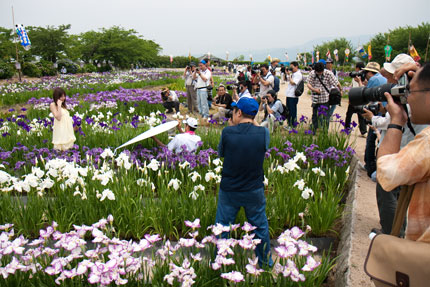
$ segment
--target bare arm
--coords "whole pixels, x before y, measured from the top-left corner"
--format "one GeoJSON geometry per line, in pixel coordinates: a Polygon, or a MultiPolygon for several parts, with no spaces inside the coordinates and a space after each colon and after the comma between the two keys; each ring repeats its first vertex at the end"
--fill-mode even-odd
{"type": "Polygon", "coordinates": [[[156,142],[158,146],[165,147],[166,145],[159,140],[156,136],[153,136],[152,139],[156,142]]]}
{"type": "Polygon", "coordinates": [[[313,88],[311,84],[309,83],[307,83],[307,85],[308,89],[317,94],[320,94],[321,93],[319,89],[313,88]]]}
{"type": "Polygon", "coordinates": [[[184,132],[181,125],[181,121],[179,120],[178,119],[178,124],[177,128],[180,133],[184,133],[184,132]]]}
{"type": "MultiPolygon", "coordinates": [[[[402,131],[394,128],[388,128],[384,138],[380,146],[377,157],[378,159],[385,155],[399,153],[402,136],[402,131]]],[[[391,123],[397,125],[404,126],[407,120],[407,116],[405,111],[404,111],[403,107],[395,103],[389,93],[384,93],[387,99],[388,104],[387,105],[387,109],[391,116],[391,123]]]]}
{"type": "Polygon", "coordinates": [[[61,104],[59,105],[54,104],[56,103],[51,103],[50,105],[50,109],[53,114],[56,120],[57,119],[59,121],[61,120],[62,116],[61,108],[61,104]]]}

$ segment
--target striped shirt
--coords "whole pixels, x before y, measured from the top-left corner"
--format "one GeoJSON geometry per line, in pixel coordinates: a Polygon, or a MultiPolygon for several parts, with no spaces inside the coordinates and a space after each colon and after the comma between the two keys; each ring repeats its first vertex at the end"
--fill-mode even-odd
{"type": "Polygon", "coordinates": [[[406,239],[430,243],[430,126],[416,136],[415,139],[408,144],[396,154],[391,154],[380,157],[377,162],[378,169],[377,172],[377,178],[383,189],[389,191],[401,185],[415,185],[412,197],[409,205],[407,218],[406,239]]]}
{"type": "Polygon", "coordinates": [[[323,103],[327,103],[329,100],[329,93],[330,89],[335,88],[340,84],[332,72],[326,69],[324,69],[323,74],[319,77],[321,80],[318,79],[315,70],[314,70],[310,72],[307,80],[310,85],[314,88],[320,90],[321,94],[314,94],[312,95],[312,99],[313,103],[321,104],[323,103]],[[322,80],[325,86],[328,90],[328,92],[321,83],[322,80]]]}

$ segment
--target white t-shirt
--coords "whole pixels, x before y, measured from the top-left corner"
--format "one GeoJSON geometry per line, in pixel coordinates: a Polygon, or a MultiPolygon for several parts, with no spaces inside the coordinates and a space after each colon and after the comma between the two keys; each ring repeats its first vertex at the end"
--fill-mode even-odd
{"type": "Polygon", "coordinates": [[[244,97],[252,98],[252,96],[248,90],[247,88],[243,93],[240,93],[238,94],[239,98],[244,97]]]}
{"type": "Polygon", "coordinates": [[[194,152],[197,150],[198,146],[198,142],[200,142],[201,138],[193,133],[189,132],[186,132],[181,134],[177,134],[169,143],[167,147],[171,151],[175,152],[176,153],[180,153],[182,150],[182,146],[186,146],[187,151],[194,152]]]}
{"type": "Polygon", "coordinates": [[[187,71],[185,75],[185,85],[191,85],[193,84],[192,73],[193,72],[187,71]]]}
{"type": "Polygon", "coordinates": [[[210,85],[211,71],[210,73],[209,69],[204,70],[206,71],[201,71],[201,73],[207,80],[206,82],[202,80],[202,79],[198,73],[197,76],[197,81],[195,86],[198,90],[198,88],[202,88],[206,87],[210,85]]]}
{"type": "Polygon", "coordinates": [[[304,78],[299,70],[298,71],[292,74],[292,79],[295,84],[294,85],[289,82],[288,81],[288,86],[286,92],[286,97],[295,98],[296,98],[295,93],[296,87],[297,89],[297,84],[304,78]]]}
{"type": "Polygon", "coordinates": [[[259,95],[262,97],[266,95],[268,91],[273,89],[274,85],[274,76],[269,72],[265,75],[267,76],[262,77],[265,81],[269,81],[270,84],[267,86],[263,85],[262,81],[261,83],[260,81],[260,91],[259,95]]]}
{"type": "Polygon", "coordinates": [[[172,91],[170,91],[170,94],[169,94],[171,98],[172,102],[176,102],[180,100],[178,98],[176,92],[172,91]]]}

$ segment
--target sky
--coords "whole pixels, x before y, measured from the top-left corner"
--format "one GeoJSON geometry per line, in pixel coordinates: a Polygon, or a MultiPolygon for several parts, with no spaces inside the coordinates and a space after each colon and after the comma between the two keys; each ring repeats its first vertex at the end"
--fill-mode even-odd
{"type": "Polygon", "coordinates": [[[394,0],[390,1],[370,0],[351,1],[331,0],[272,0],[268,1],[254,0],[217,0],[213,1],[195,0],[81,0],[0,0],[0,26],[12,28],[12,5],[15,13],[15,22],[28,26],[39,26],[71,24],[70,33],[74,34],[116,26],[135,30],[146,39],[153,40],[163,48],[162,54],[178,56],[191,54],[197,56],[207,53],[225,58],[228,50],[230,57],[243,52],[250,53],[267,49],[284,48],[300,45],[318,38],[333,37],[350,37],[362,35],[372,35],[402,26],[415,26],[424,22],[430,22],[430,0],[394,0]]]}

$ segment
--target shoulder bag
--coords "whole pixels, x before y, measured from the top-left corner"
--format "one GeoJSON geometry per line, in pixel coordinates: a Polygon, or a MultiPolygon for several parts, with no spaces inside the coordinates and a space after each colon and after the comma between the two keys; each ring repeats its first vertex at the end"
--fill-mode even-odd
{"type": "Polygon", "coordinates": [[[315,73],[316,76],[325,89],[329,94],[329,100],[328,104],[331,105],[341,105],[341,94],[339,90],[337,88],[333,88],[330,90],[326,87],[320,77],[315,73]]]}
{"type": "Polygon", "coordinates": [[[390,286],[407,287],[418,287],[430,285],[430,243],[413,241],[397,237],[400,232],[413,191],[414,186],[404,186],[401,190],[393,224],[391,235],[383,234],[377,235],[372,239],[364,265],[364,269],[367,275],[371,277],[376,287],[390,286]]]}

